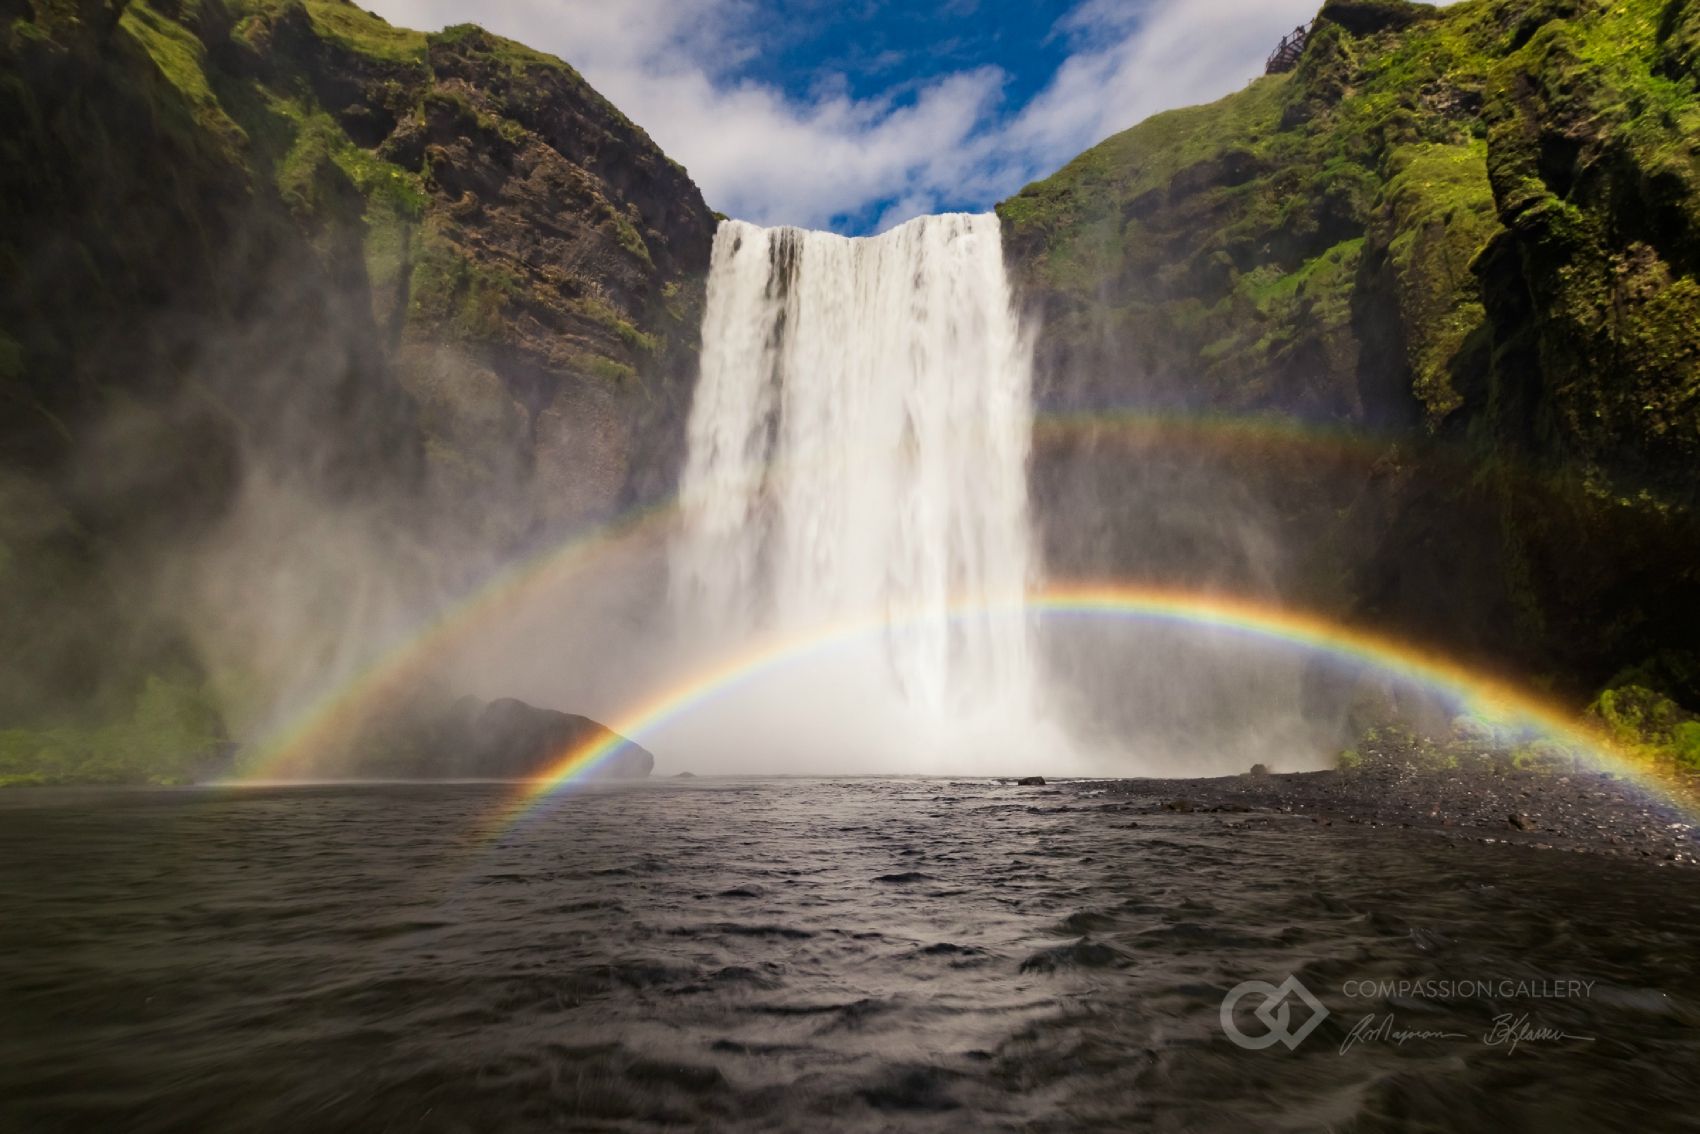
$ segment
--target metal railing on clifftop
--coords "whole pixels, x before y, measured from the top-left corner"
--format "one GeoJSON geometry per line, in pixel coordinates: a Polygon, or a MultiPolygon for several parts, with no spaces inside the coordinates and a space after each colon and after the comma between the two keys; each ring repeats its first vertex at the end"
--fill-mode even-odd
{"type": "Polygon", "coordinates": [[[1305,47],[1308,36],[1308,28],[1302,24],[1282,39],[1280,43],[1267,60],[1266,74],[1276,74],[1293,70],[1297,65],[1305,47]]]}

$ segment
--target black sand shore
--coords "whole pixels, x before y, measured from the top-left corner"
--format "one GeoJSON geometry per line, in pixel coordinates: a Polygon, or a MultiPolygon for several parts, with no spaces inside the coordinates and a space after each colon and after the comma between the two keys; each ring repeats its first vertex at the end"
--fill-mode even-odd
{"type": "Polygon", "coordinates": [[[1358,771],[1245,775],[1210,779],[1090,781],[1073,785],[1075,791],[1114,798],[1109,805],[1133,814],[1187,812],[1213,814],[1230,823],[1267,813],[1302,815],[1318,823],[1430,830],[1449,839],[1634,858],[1663,866],[1700,866],[1700,840],[1694,815],[1653,790],[1617,776],[1595,772],[1560,774],[1520,771],[1501,774],[1459,771],[1429,772],[1389,768],[1358,771]]]}

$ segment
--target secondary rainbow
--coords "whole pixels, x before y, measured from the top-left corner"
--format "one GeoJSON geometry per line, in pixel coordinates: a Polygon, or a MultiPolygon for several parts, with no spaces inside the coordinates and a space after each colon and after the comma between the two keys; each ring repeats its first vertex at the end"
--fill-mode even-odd
{"type": "MultiPolygon", "coordinates": [[[[1213,593],[1117,584],[1057,584],[1007,606],[1011,617],[1023,614],[1144,620],[1235,631],[1268,641],[1325,652],[1453,696],[1463,704],[1491,718],[1523,724],[1578,750],[1596,763],[1668,795],[1641,767],[1620,754],[1603,738],[1575,720],[1566,709],[1512,683],[1460,664],[1433,651],[1358,627],[1266,602],[1213,593]]],[[[607,725],[614,734],[567,751],[547,772],[528,783],[498,820],[498,831],[534,809],[549,796],[589,776],[630,740],[641,742],[644,735],[777,668],[885,628],[890,623],[884,618],[836,624],[799,637],[764,643],[640,703],[607,725]]],[[[981,604],[965,599],[956,609],[978,608],[981,604]]]]}
{"type": "Polygon", "coordinates": [[[1165,446],[1174,445],[1214,448],[1232,460],[1275,454],[1368,464],[1383,459],[1399,439],[1393,435],[1323,423],[1314,423],[1286,415],[1190,413],[1128,407],[1075,412],[1049,411],[1036,415],[1033,422],[1034,443],[1038,448],[1054,442],[1103,439],[1165,446]]]}
{"type": "MultiPolygon", "coordinates": [[[[398,640],[357,673],[320,696],[253,744],[236,780],[250,782],[286,775],[356,724],[371,706],[392,690],[404,690],[413,679],[443,658],[461,639],[548,586],[562,582],[636,540],[664,533],[678,511],[677,501],[669,500],[632,512],[507,567],[452,606],[398,640]]],[[[1371,462],[1384,452],[1384,438],[1273,416],[1190,415],[1112,408],[1075,414],[1042,414],[1035,418],[1035,444],[1071,437],[1116,436],[1210,444],[1234,454],[1265,451],[1371,462]]],[[[1332,628],[1327,637],[1341,653],[1340,636],[1376,641],[1382,658],[1410,655],[1411,646],[1267,605],[1218,596],[1190,596],[1198,601],[1198,624],[1232,625],[1233,618],[1209,618],[1206,610],[1260,612],[1279,623],[1283,618],[1332,628]]],[[[772,645],[782,656],[874,629],[859,623],[825,630],[818,639],[772,645]]],[[[1033,599],[1036,610],[1061,612],[1056,596],[1071,588],[1052,588],[1033,599]]],[[[1110,586],[1072,589],[1075,593],[1180,594],[1110,586]]],[[[1139,617],[1161,617],[1155,609],[1138,608],[1139,617]]],[[[1293,641],[1305,640],[1295,625],[1293,641]]],[[[1432,658],[1442,669],[1451,663],[1432,658]]],[[[1241,627],[1251,631],[1256,618],[1241,627]]],[[[643,720],[641,708],[630,716],[643,720]]],[[[1119,610],[1130,617],[1135,607],[1119,610]]]]}
{"type": "Polygon", "coordinates": [[[234,781],[260,782],[290,771],[292,766],[359,723],[372,705],[393,691],[405,691],[418,676],[440,660],[462,638],[543,588],[563,581],[638,538],[663,533],[677,509],[673,501],[667,501],[631,512],[499,571],[469,595],[394,644],[358,673],[325,694],[255,745],[234,781]]]}
{"type": "MultiPolygon", "coordinates": [[[[454,648],[464,637],[548,586],[560,583],[635,540],[662,534],[678,512],[677,500],[666,500],[629,513],[506,567],[454,604],[378,653],[368,665],[327,691],[252,742],[234,781],[255,782],[288,775],[357,725],[372,706],[393,691],[401,691],[454,648]]],[[[1109,410],[1069,415],[1041,415],[1034,423],[1038,440],[1102,430],[1188,436],[1217,436],[1236,443],[1256,438],[1272,448],[1356,453],[1369,447],[1351,443],[1349,436],[1295,421],[1268,417],[1187,416],[1123,410],[1109,410]]]]}

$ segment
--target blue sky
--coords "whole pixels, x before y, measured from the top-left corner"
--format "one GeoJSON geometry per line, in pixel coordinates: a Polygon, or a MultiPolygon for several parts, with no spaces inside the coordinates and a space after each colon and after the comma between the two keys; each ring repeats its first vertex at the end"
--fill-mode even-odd
{"type": "Polygon", "coordinates": [[[992,65],[1005,75],[1004,95],[1014,104],[1024,103],[1038,93],[1067,55],[1068,39],[1054,31],[1074,6],[1073,0],[959,0],[936,4],[905,3],[900,0],[864,0],[860,3],[832,3],[819,0],[785,0],[765,5],[767,38],[763,51],[740,68],[745,77],[774,86],[800,102],[813,97],[821,87],[842,84],[854,98],[870,99],[900,91],[911,96],[922,86],[950,74],[992,65]]]}
{"type": "Polygon", "coordinates": [[[1311,17],[1321,0],[945,0],[931,4],[898,0],[364,0],[392,23],[429,30],[473,21],[568,60],[691,172],[713,208],[744,219],[860,233],[879,231],[924,212],[985,209],[1089,146],[1160,110],[1218,98],[1253,79],[1280,35],[1311,17]]]}

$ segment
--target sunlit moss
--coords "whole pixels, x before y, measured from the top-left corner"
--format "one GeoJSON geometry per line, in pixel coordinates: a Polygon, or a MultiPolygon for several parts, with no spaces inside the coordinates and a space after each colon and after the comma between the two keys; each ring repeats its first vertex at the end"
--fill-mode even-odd
{"type": "Polygon", "coordinates": [[[467,341],[484,341],[500,336],[505,327],[504,312],[524,289],[519,277],[498,267],[472,259],[439,234],[427,229],[420,243],[411,276],[411,319],[467,341]]]}
{"type": "Polygon", "coordinates": [[[658,338],[640,331],[603,299],[594,295],[586,295],[572,302],[571,307],[577,313],[591,319],[612,332],[626,345],[645,352],[652,352],[658,348],[658,338]]]}
{"type": "Polygon", "coordinates": [[[1452,385],[1450,373],[1453,358],[1485,322],[1486,314],[1471,267],[1476,256],[1501,227],[1486,170],[1486,141],[1474,138],[1456,144],[1418,143],[1395,150],[1386,160],[1391,176],[1384,191],[1387,253],[1395,277],[1402,320],[1407,333],[1413,392],[1424,404],[1431,418],[1437,421],[1462,405],[1463,397],[1452,385]]]}
{"type": "Polygon", "coordinates": [[[120,26],[147,54],[162,75],[182,97],[183,104],[192,113],[194,121],[232,154],[239,152],[247,143],[246,133],[229,115],[214,92],[205,67],[205,47],[195,35],[181,23],[163,16],[143,0],[135,0],[123,10],[120,26]]]}
{"type": "Polygon", "coordinates": [[[447,27],[433,38],[438,42],[503,62],[513,72],[522,73],[529,67],[540,67],[560,70],[577,78],[577,73],[560,59],[490,32],[476,24],[462,24],[447,27]]]}
{"type": "Polygon", "coordinates": [[[375,14],[345,0],[234,0],[231,7],[246,18],[238,33],[250,31],[254,17],[274,19],[287,9],[298,9],[306,13],[316,36],[351,53],[386,62],[404,64],[423,63],[427,54],[428,38],[425,34],[391,25],[375,14]]]}
{"type": "Polygon", "coordinates": [[[606,223],[612,227],[616,239],[622,248],[647,265],[652,265],[651,257],[646,243],[629,217],[610,205],[606,211],[607,219],[606,223]]]}
{"type": "Polygon", "coordinates": [[[1658,690],[1634,683],[1641,675],[1629,675],[1601,693],[1589,709],[1589,715],[1601,725],[1621,750],[1649,765],[1690,773],[1700,773],[1700,719],[1658,690]]]}
{"type": "Polygon", "coordinates": [[[588,374],[603,381],[616,384],[634,383],[638,377],[636,370],[628,364],[600,355],[584,355],[582,365],[588,374]]]}
{"type": "Polygon", "coordinates": [[[307,0],[304,4],[319,35],[355,52],[374,58],[404,63],[423,62],[427,52],[427,37],[422,33],[392,26],[378,16],[344,0],[307,0]]]}
{"type": "MultiPolygon", "coordinates": [[[[1324,10],[1351,20],[1317,25],[1298,68],[1203,106],[1159,115],[1110,139],[999,205],[1017,275],[1044,318],[1044,345],[1075,374],[1090,374],[1118,397],[1177,391],[1202,411],[1319,414],[1358,425],[1387,421],[1411,445],[1409,511],[1427,531],[1453,504],[1482,521],[1477,538],[1481,589],[1438,634],[1488,637],[1517,665],[1548,659],[1559,670],[1642,653],[1674,633],[1659,604],[1692,602],[1693,583],[1665,564],[1690,560],[1700,451],[1700,82],[1684,37],[1700,37],[1696,0],[1474,0],[1435,10],[1343,0],[1324,10]],[[1431,477],[1425,454],[1444,451],[1474,463],[1465,476],[1431,477]]],[[[1315,554],[1298,584],[1362,605],[1398,560],[1441,555],[1363,509],[1307,528],[1306,543],[1361,557],[1366,524],[1387,547],[1365,574],[1338,587],[1340,557],[1315,554]]],[[[1366,604],[1396,616],[1404,600],[1385,606],[1385,590],[1366,604]]]]}

